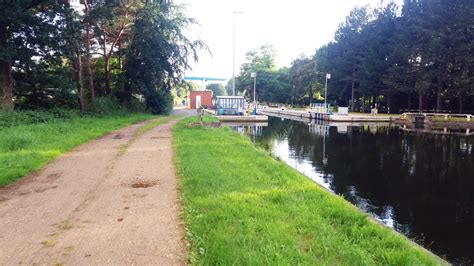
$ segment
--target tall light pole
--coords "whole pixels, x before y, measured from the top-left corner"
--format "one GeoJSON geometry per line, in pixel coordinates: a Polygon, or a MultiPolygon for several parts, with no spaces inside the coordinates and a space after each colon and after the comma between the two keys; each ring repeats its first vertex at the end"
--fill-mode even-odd
{"type": "Polygon", "coordinates": [[[236,38],[235,27],[236,23],[235,22],[235,15],[238,14],[245,13],[242,11],[234,11],[233,14],[233,61],[232,78],[232,92],[234,97],[235,95],[235,42],[236,38]]]}
{"type": "Polygon", "coordinates": [[[254,78],[254,91],[253,96],[254,114],[256,114],[256,79],[257,73],[255,72],[251,72],[251,77],[254,78]]]}
{"type": "Polygon", "coordinates": [[[327,73],[326,74],[325,86],[325,90],[324,103],[326,115],[328,113],[327,102],[327,89],[328,79],[332,78],[331,77],[331,74],[327,73]]]}

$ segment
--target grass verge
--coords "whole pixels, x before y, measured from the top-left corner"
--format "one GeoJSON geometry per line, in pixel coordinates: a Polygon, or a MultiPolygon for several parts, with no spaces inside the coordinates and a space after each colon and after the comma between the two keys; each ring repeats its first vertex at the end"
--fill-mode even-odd
{"type": "Polygon", "coordinates": [[[180,183],[187,237],[190,242],[190,260],[191,264],[216,265],[264,264],[275,265],[303,264],[354,265],[421,265],[443,264],[440,260],[416,245],[404,237],[381,225],[374,223],[370,218],[343,199],[324,190],[280,161],[275,159],[263,151],[255,148],[248,138],[232,132],[229,128],[188,127],[185,125],[193,119],[185,119],[177,124],[173,129],[175,156],[180,183]]]}
{"type": "Polygon", "coordinates": [[[53,159],[78,145],[100,136],[106,133],[139,121],[156,117],[148,114],[132,114],[124,116],[92,117],[81,118],[79,117],[64,121],[59,121],[44,123],[21,125],[0,129],[0,187],[8,184],[43,166],[48,162],[53,159]]]}

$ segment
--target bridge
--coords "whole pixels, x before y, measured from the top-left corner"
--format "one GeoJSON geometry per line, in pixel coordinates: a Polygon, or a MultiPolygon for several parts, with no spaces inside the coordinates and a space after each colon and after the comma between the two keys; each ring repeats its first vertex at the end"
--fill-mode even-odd
{"type": "Polygon", "coordinates": [[[186,76],[185,75],[184,80],[189,81],[200,81],[204,82],[213,81],[222,81],[220,82],[227,80],[227,79],[211,77],[200,77],[190,76],[186,76]]]}

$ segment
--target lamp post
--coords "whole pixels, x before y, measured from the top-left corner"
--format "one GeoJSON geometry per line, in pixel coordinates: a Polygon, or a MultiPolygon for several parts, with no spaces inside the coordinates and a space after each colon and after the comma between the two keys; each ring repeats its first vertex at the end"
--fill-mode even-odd
{"type": "Polygon", "coordinates": [[[331,74],[327,73],[326,74],[325,86],[325,90],[324,103],[326,115],[328,113],[327,102],[327,89],[328,79],[332,78],[331,77],[331,74]]]}
{"type": "Polygon", "coordinates": [[[236,38],[235,27],[236,23],[235,22],[235,15],[238,14],[245,13],[241,11],[234,11],[233,14],[233,61],[232,78],[232,92],[234,97],[235,95],[235,42],[236,38]]]}
{"type": "Polygon", "coordinates": [[[254,78],[254,88],[253,99],[254,97],[253,101],[254,109],[253,113],[256,114],[256,79],[257,73],[255,72],[251,72],[251,77],[254,78]]]}

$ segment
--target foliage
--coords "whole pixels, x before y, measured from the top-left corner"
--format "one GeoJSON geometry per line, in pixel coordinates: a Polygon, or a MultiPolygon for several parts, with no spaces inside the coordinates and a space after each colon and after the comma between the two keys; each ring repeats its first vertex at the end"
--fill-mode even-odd
{"type": "Polygon", "coordinates": [[[101,97],[97,97],[99,98],[96,98],[95,102],[89,106],[88,107],[87,111],[89,114],[98,115],[107,115],[121,113],[125,113],[127,109],[121,106],[116,98],[101,97]]]}
{"type": "Polygon", "coordinates": [[[417,1],[406,0],[400,13],[393,2],[373,10],[363,7],[356,7],[341,25],[335,35],[334,41],[318,49],[314,57],[317,71],[322,73],[327,72],[332,73],[328,93],[330,99],[344,105],[351,105],[353,99],[355,108],[363,111],[376,104],[387,111],[405,109],[413,109],[416,105],[419,110],[457,110],[462,113],[466,106],[474,112],[474,105],[467,99],[472,99],[474,83],[472,77],[474,66],[473,52],[474,44],[471,39],[473,29],[469,19],[474,11],[474,5],[470,1],[426,0],[417,1]]]}
{"type": "Polygon", "coordinates": [[[256,73],[256,92],[258,101],[275,102],[287,102],[290,96],[289,81],[289,72],[288,68],[284,68],[276,69],[275,62],[276,53],[272,45],[263,45],[254,50],[250,51],[246,54],[246,62],[241,67],[240,73],[236,78],[236,91],[248,95],[253,100],[254,78],[251,77],[251,73],[256,73]]]}
{"type": "MultiPolygon", "coordinates": [[[[1,2],[0,6],[4,15],[0,20],[0,95],[3,109],[11,110],[14,102],[17,108],[27,109],[50,108],[78,108],[82,111],[100,110],[104,102],[96,103],[96,96],[103,97],[118,98],[121,105],[125,106],[134,102],[134,107],[139,107],[134,99],[148,95],[157,96],[149,91],[163,89],[169,91],[158,95],[166,96],[173,85],[177,86],[181,83],[184,71],[189,68],[189,60],[198,60],[197,51],[207,47],[199,40],[191,40],[184,34],[184,30],[196,21],[186,16],[183,7],[170,1],[143,1],[129,0],[81,1],[80,10],[71,8],[68,1],[41,0],[41,1],[24,0],[1,2]],[[93,54],[102,56],[93,58],[93,54]]],[[[160,109],[167,110],[170,106],[164,106],[160,109]]],[[[116,105],[118,112],[123,108],[116,105]]]]}
{"type": "Polygon", "coordinates": [[[311,103],[314,97],[314,93],[317,91],[321,92],[322,88],[323,88],[319,82],[321,74],[317,72],[315,64],[314,59],[305,56],[301,56],[301,57],[293,61],[291,66],[289,70],[290,80],[290,85],[292,89],[292,103],[311,103]]]}
{"type": "Polygon", "coordinates": [[[152,114],[168,114],[172,111],[173,105],[173,99],[170,93],[166,90],[161,89],[163,90],[152,90],[146,93],[145,96],[145,101],[146,107],[150,110],[152,114]]]}
{"type": "MultiPolygon", "coordinates": [[[[153,117],[148,114],[136,114],[132,115],[97,117],[75,117],[69,120],[50,120],[45,123],[25,124],[23,120],[17,125],[7,128],[0,128],[0,187],[10,183],[34,170],[39,169],[48,162],[67,151],[80,144],[103,135],[103,134],[138,121],[144,120],[153,117]]],[[[17,112],[11,112],[7,115],[11,115],[17,112]]],[[[24,117],[24,113],[20,114],[16,114],[24,117]]],[[[0,113],[3,117],[5,113],[0,113]]]]}
{"type": "Polygon", "coordinates": [[[46,59],[58,58],[58,51],[50,47],[59,48],[60,44],[57,39],[60,34],[60,30],[64,22],[62,14],[65,10],[66,6],[64,1],[45,0],[46,1],[21,0],[23,1],[0,1],[0,8],[2,15],[0,18],[0,99],[1,97],[0,107],[5,110],[13,110],[13,86],[12,73],[13,67],[20,70],[28,69],[30,65],[35,63],[33,57],[41,57],[46,59]]]}
{"type": "Polygon", "coordinates": [[[188,127],[187,124],[196,118],[182,121],[173,128],[175,155],[180,182],[187,236],[191,244],[190,255],[191,263],[202,265],[253,264],[258,265],[267,264],[272,265],[305,264],[340,265],[352,264],[363,265],[432,265],[441,263],[438,259],[416,246],[401,235],[373,221],[346,201],[324,190],[283,163],[274,159],[264,152],[255,148],[249,139],[233,132],[228,128],[188,127]]]}
{"type": "Polygon", "coordinates": [[[62,65],[56,65],[52,63],[42,62],[33,65],[28,69],[24,71],[14,73],[14,77],[16,81],[15,92],[16,99],[15,104],[18,109],[34,109],[41,108],[46,109],[53,108],[72,109],[76,108],[78,103],[77,94],[72,74],[66,66],[62,65]]]}
{"type": "Polygon", "coordinates": [[[70,119],[79,115],[74,111],[55,108],[56,109],[50,109],[47,111],[32,111],[28,110],[24,111],[6,112],[0,111],[0,129],[3,128],[15,126],[31,124],[52,122],[65,119],[70,119]]]}
{"type": "Polygon", "coordinates": [[[226,96],[227,94],[227,92],[223,84],[217,83],[214,83],[207,85],[206,89],[211,90],[213,93],[213,97],[218,96],[226,96]]]}
{"type": "Polygon", "coordinates": [[[171,87],[180,83],[180,81],[184,74],[184,70],[189,68],[188,58],[191,56],[197,60],[197,50],[203,48],[204,44],[200,41],[191,41],[182,33],[182,29],[196,22],[194,20],[185,16],[182,12],[181,7],[175,6],[172,2],[164,1],[153,2],[146,2],[145,6],[138,13],[137,18],[134,24],[132,41],[129,48],[128,57],[125,68],[126,84],[126,90],[130,96],[134,93],[140,93],[144,95],[146,99],[147,106],[153,113],[168,112],[170,108],[169,104],[172,100],[170,94],[171,87]],[[163,103],[165,106],[158,106],[163,103]]]}

